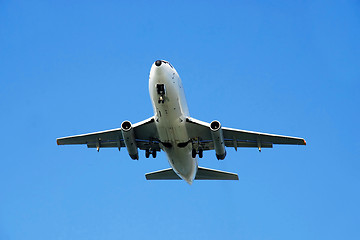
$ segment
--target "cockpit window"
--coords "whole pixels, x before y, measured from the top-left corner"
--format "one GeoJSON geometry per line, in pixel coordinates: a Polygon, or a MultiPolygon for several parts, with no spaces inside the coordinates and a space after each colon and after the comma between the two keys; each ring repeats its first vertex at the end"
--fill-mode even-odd
{"type": "Polygon", "coordinates": [[[169,65],[172,69],[173,67],[169,62],[162,60],[163,63],[168,64],[169,64],[169,65]]]}

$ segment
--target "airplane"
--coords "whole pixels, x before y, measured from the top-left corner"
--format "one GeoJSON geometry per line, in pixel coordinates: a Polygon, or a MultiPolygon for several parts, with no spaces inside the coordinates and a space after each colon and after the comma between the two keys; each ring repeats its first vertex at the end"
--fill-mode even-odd
{"type": "Polygon", "coordinates": [[[198,166],[198,157],[203,158],[203,151],[214,150],[218,160],[225,159],[227,146],[236,150],[243,147],[257,148],[260,152],[264,148],[272,148],[273,144],[306,145],[306,141],[301,138],[256,132],[223,127],[219,121],[215,120],[209,123],[198,120],[190,116],[182,82],[176,70],[167,60],[157,60],[152,65],[149,77],[149,91],[155,116],[134,124],[127,120],[122,122],[120,128],[60,138],[57,139],[57,145],[86,144],[88,148],[94,148],[98,151],[103,148],[126,148],[130,157],[134,160],[139,160],[138,149],[144,150],[146,159],[152,155],[154,159],[162,149],[166,154],[171,168],[148,173],[145,176],[147,180],[184,180],[191,185],[194,180],[238,180],[238,174],[211,169],[198,166]]]}

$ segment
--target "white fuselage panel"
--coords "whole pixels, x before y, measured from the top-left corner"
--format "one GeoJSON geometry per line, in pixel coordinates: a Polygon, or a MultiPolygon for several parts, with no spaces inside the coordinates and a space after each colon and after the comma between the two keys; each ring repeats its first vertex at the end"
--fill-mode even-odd
{"type": "Polygon", "coordinates": [[[149,90],[154,112],[156,125],[159,137],[159,141],[165,144],[160,144],[161,148],[167,155],[168,161],[175,172],[184,180],[191,184],[195,177],[198,165],[197,158],[192,158],[192,143],[187,144],[186,147],[179,147],[177,143],[183,143],[189,141],[187,130],[185,125],[186,117],[189,117],[189,112],[181,80],[175,69],[168,62],[162,62],[161,66],[152,65],[149,78],[149,90]],[[158,84],[163,84],[165,93],[159,94],[158,88],[158,84]]]}

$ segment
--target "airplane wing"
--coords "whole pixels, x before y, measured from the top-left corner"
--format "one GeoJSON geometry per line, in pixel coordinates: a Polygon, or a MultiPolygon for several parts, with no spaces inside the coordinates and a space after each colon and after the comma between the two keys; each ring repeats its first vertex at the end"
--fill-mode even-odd
{"type": "MultiPolygon", "coordinates": [[[[230,128],[222,127],[223,135],[226,147],[233,147],[236,149],[239,147],[255,147],[261,150],[261,148],[272,148],[273,144],[303,145],[306,145],[306,141],[301,138],[286,136],[270,134],[258,132],[248,131],[230,128]]],[[[214,148],[210,127],[210,123],[207,123],[190,117],[186,119],[187,125],[187,130],[190,138],[197,142],[201,146],[203,150],[213,150],[214,148]]]]}
{"type": "MultiPolygon", "coordinates": [[[[60,138],[57,139],[57,145],[86,144],[88,148],[102,148],[115,147],[119,149],[125,146],[122,133],[120,128],[91,133],[72,136],[60,138]]],[[[154,139],[158,139],[156,127],[154,123],[154,118],[152,117],[139,123],[133,124],[134,133],[136,141],[137,147],[142,150],[152,149],[153,150],[160,151],[159,142],[154,139]]]]}

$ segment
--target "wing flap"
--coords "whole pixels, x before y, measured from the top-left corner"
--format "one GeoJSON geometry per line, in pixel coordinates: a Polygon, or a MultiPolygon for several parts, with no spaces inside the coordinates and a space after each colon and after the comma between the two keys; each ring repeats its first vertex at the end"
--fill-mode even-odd
{"type": "MultiPolygon", "coordinates": [[[[100,148],[115,148],[119,147],[117,142],[113,141],[107,141],[109,142],[101,141],[100,140],[100,145],[99,143],[100,148]]],[[[88,148],[97,148],[97,144],[94,142],[88,142],[87,145],[88,148]]],[[[125,145],[123,141],[120,141],[120,147],[125,147],[125,145]]]]}
{"type": "MultiPolygon", "coordinates": [[[[249,148],[258,148],[258,146],[257,142],[240,141],[236,140],[236,142],[233,140],[225,140],[225,146],[228,147],[233,147],[242,148],[240,147],[249,148]]],[[[261,143],[261,147],[264,148],[272,148],[273,146],[273,144],[271,143],[261,143]]]]}

